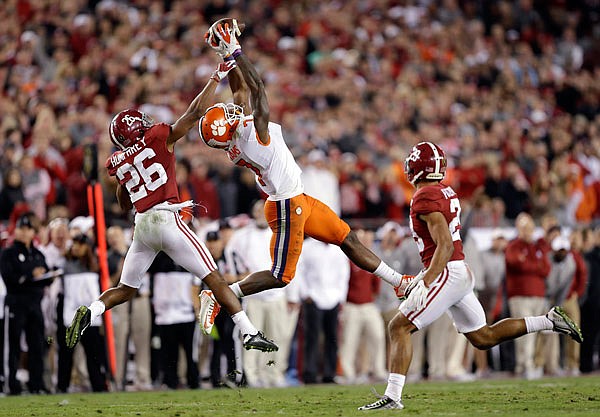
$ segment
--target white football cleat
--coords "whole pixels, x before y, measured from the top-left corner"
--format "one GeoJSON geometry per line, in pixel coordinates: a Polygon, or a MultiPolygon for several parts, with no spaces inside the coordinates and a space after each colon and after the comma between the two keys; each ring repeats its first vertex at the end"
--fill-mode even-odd
{"type": "Polygon", "coordinates": [[[200,310],[198,316],[198,320],[203,334],[208,335],[211,333],[216,317],[219,313],[221,308],[220,304],[216,300],[212,291],[208,290],[202,290],[199,296],[200,298],[200,310]]]}

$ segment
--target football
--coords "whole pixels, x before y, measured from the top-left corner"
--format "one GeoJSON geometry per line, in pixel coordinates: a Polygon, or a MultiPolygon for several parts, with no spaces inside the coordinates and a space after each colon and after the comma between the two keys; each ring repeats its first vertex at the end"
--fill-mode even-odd
{"type": "Polygon", "coordinates": [[[245,28],[245,24],[233,18],[223,18],[213,23],[214,24],[210,27],[216,27],[216,25],[221,24],[229,24],[230,29],[231,28],[235,28],[239,29],[237,36],[241,35],[245,28]]]}
{"type": "Polygon", "coordinates": [[[229,18],[222,18],[212,24],[205,36],[208,42],[211,46],[216,47],[217,45],[217,40],[210,36],[213,28],[216,28],[217,25],[220,24],[228,25],[233,30],[237,29],[237,36],[240,36],[243,31],[245,27],[245,24],[237,21],[237,19],[229,18]]]}

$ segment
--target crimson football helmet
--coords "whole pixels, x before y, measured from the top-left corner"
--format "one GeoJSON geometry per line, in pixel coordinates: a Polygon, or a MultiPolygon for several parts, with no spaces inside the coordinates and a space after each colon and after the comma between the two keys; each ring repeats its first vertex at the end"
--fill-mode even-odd
{"type": "Polygon", "coordinates": [[[446,171],[447,163],[444,151],[436,144],[429,142],[420,142],[412,148],[411,152],[405,160],[405,173],[410,183],[414,184],[419,180],[443,180],[446,171]]]}
{"type": "Polygon", "coordinates": [[[115,146],[122,150],[133,145],[139,138],[143,137],[144,133],[154,124],[154,120],[147,114],[135,109],[127,109],[115,115],[110,124],[109,131],[111,140],[115,146]]]}
{"type": "Polygon", "coordinates": [[[245,116],[241,106],[231,103],[225,104],[221,102],[207,109],[205,113],[199,121],[199,132],[202,139],[208,146],[219,149],[228,149],[235,133],[240,120],[245,116]]]}

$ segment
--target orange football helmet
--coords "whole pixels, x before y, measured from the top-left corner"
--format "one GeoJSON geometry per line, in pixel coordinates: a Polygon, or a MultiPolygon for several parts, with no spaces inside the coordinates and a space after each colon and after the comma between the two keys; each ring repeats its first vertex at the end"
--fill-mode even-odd
{"type": "Polygon", "coordinates": [[[231,103],[219,103],[207,109],[205,113],[199,121],[199,132],[202,139],[209,147],[220,149],[228,149],[235,133],[239,122],[244,116],[243,110],[241,106],[231,103]]]}

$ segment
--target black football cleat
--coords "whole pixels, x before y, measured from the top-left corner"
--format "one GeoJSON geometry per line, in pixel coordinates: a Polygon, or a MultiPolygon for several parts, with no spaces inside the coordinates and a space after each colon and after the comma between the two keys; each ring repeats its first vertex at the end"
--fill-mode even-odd
{"type": "Polygon", "coordinates": [[[84,306],[80,306],[77,310],[75,315],[70,325],[66,331],[66,344],[68,348],[74,348],[80,339],[84,331],[90,326],[91,322],[91,312],[88,307],[84,306]]]}
{"type": "Polygon", "coordinates": [[[253,335],[245,334],[243,340],[243,345],[246,350],[250,350],[252,349],[259,350],[265,352],[269,352],[278,351],[278,347],[273,341],[266,338],[263,333],[259,331],[257,334],[253,335]]]}

